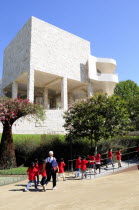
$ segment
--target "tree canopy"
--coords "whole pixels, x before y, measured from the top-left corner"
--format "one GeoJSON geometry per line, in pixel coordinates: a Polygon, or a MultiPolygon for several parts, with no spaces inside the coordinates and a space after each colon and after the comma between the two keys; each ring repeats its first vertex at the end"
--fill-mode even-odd
{"type": "Polygon", "coordinates": [[[118,95],[119,96],[126,101],[126,106],[129,114],[129,118],[131,122],[130,125],[130,131],[134,131],[139,130],[139,86],[134,82],[130,80],[126,80],[126,81],[119,82],[116,86],[114,91],[114,95],[118,95]]]}
{"type": "Polygon", "coordinates": [[[14,147],[12,135],[12,126],[15,121],[20,118],[29,115],[37,120],[44,120],[45,113],[43,107],[38,104],[35,104],[28,101],[30,100],[24,99],[25,100],[18,98],[15,99],[3,98],[4,97],[0,98],[0,122],[1,120],[3,126],[3,130],[0,147],[0,165],[2,168],[6,168],[15,167],[16,165],[16,161],[14,147]]]}
{"type": "Polygon", "coordinates": [[[130,80],[125,80],[127,81],[122,81],[117,84],[114,90],[114,95],[117,95],[121,97],[126,100],[132,99],[136,96],[139,96],[139,87],[135,82],[130,80]]]}
{"type": "MultiPolygon", "coordinates": [[[[66,111],[64,116],[65,120],[65,124],[64,126],[67,131],[69,136],[73,138],[80,137],[88,137],[91,141],[91,143],[94,139],[96,143],[98,141],[102,138],[109,138],[113,136],[118,134],[122,134],[126,129],[128,125],[129,121],[128,114],[127,110],[125,106],[125,101],[120,98],[121,97],[115,96],[108,96],[99,94],[92,97],[82,100],[81,100],[70,106],[68,111],[67,112],[66,111]]],[[[92,147],[92,142],[91,145],[92,147]]]]}

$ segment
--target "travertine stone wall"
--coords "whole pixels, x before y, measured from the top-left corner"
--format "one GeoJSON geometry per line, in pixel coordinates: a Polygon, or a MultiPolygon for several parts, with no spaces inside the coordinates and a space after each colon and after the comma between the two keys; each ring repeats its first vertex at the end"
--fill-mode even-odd
{"type": "Polygon", "coordinates": [[[62,77],[66,77],[72,79],[86,82],[87,80],[87,75],[85,67],[85,65],[89,57],[90,53],[90,42],[87,41],[70,33],[63,30],[45,22],[34,17],[32,17],[32,21],[31,42],[31,68],[37,70],[43,71],[51,74],[58,75],[62,77]]]}
{"type": "MultiPolygon", "coordinates": [[[[14,123],[13,128],[12,126],[13,133],[18,134],[64,134],[65,132],[65,130],[63,126],[64,124],[63,114],[63,110],[47,110],[46,115],[46,119],[45,121],[40,123],[36,123],[35,120],[26,120],[26,118],[22,118],[18,120],[14,123]]],[[[0,134],[2,131],[2,126],[0,123],[0,134]]]]}
{"type": "Polygon", "coordinates": [[[30,67],[30,55],[31,37],[31,18],[22,28],[11,42],[7,47],[4,52],[3,74],[2,83],[2,87],[4,88],[11,83],[19,76],[23,73],[29,71],[30,67]]]}
{"type": "MultiPolygon", "coordinates": [[[[40,71],[55,75],[56,76],[60,76],[63,82],[61,86],[62,91],[62,104],[59,98],[58,99],[60,105],[63,109],[67,108],[67,89],[67,79],[78,81],[85,83],[88,87],[88,93],[90,97],[95,91],[93,90],[92,83],[93,81],[98,82],[98,88],[100,89],[105,88],[105,92],[111,93],[110,90],[114,88],[113,84],[115,85],[118,81],[118,76],[112,74],[110,75],[103,74],[100,76],[97,75],[96,66],[96,62],[103,64],[110,63],[116,67],[116,62],[112,60],[106,59],[98,59],[94,56],[90,56],[90,42],[83,39],[59,28],[47,23],[32,16],[7,47],[4,53],[3,73],[2,84],[2,89],[9,85],[9,84],[13,83],[13,99],[17,94],[17,88],[16,83],[14,83],[19,76],[26,72],[28,73],[27,89],[27,97],[30,101],[34,101],[34,71],[40,71]],[[105,87],[101,87],[101,82],[109,82],[109,86],[107,89],[105,87]]],[[[46,116],[46,121],[40,125],[36,124],[34,120],[28,122],[26,119],[18,120],[13,127],[13,133],[64,133],[65,131],[63,127],[64,122],[63,115],[63,110],[48,110],[46,116]]],[[[81,98],[84,98],[88,95],[82,90],[77,90],[70,93],[69,100],[71,104],[74,98],[75,101],[81,98]]],[[[44,104],[47,108],[48,104],[48,100],[44,100],[44,104]]],[[[44,94],[48,99],[48,94],[45,89],[44,94]]],[[[109,74],[111,73],[111,65],[110,65],[109,74]]],[[[0,131],[2,131],[2,127],[0,125],[0,131]]]]}

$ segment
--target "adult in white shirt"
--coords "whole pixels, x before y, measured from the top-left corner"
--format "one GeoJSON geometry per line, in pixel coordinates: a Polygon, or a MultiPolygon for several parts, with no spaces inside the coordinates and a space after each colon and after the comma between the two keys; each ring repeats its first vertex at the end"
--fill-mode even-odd
{"type": "Polygon", "coordinates": [[[57,158],[53,157],[53,151],[49,151],[49,158],[48,156],[45,160],[45,166],[44,166],[46,169],[47,177],[46,184],[48,184],[48,183],[51,179],[52,176],[53,184],[53,189],[57,189],[56,184],[56,172],[58,171],[53,169],[55,168],[51,165],[54,164],[52,163],[57,164],[56,159],[57,158]]]}

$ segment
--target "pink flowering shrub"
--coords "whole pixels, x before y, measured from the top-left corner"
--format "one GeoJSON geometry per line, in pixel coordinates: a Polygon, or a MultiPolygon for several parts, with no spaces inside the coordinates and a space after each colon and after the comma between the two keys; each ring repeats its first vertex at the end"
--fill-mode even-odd
{"type": "Polygon", "coordinates": [[[0,151],[0,167],[3,168],[7,168],[14,167],[16,166],[16,162],[15,153],[12,135],[12,126],[15,121],[20,118],[29,115],[37,120],[44,120],[45,114],[44,108],[41,105],[32,103],[27,99],[15,98],[17,99],[4,98],[0,98],[0,120],[2,123],[3,127],[3,131],[1,140],[0,151]]]}

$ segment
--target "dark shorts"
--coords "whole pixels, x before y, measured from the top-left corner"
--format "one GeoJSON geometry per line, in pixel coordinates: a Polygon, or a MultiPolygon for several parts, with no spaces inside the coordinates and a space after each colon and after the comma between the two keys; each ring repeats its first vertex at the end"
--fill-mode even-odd
{"type": "Polygon", "coordinates": [[[107,164],[113,164],[113,160],[111,159],[107,159],[107,164]]]}
{"type": "Polygon", "coordinates": [[[102,164],[96,164],[95,166],[96,170],[99,169],[100,169],[101,165],[102,164]]]}
{"type": "Polygon", "coordinates": [[[46,184],[46,177],[42,177],[41,184],[42,185],[46,184]]]}
{"type": "Polygon", "coordinates": [[[95,164],[91,164],[91,168],[95,168],[95,164]]]}

